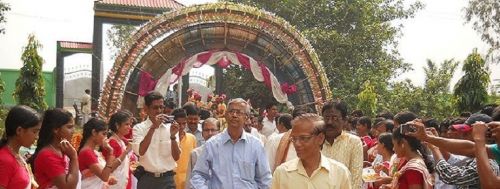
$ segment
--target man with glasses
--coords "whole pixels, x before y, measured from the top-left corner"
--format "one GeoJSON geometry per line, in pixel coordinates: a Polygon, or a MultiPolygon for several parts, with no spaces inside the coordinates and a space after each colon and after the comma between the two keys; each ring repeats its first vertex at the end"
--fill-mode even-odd
{"type": "Polygon", "coordinates": [[[212,188],[217,189],[229,189],[252,188],[266,189],[270,187],[271,181],[271,174],[269,166],[262,143],[256,138],[243,130],[244,125],[250,112],[250,108],[247,102],[240,98],[229,101],[227,110],[225,113],[225,118],[227,122],[227,129],[205,143],[203,151],[196,164],[193,171],[193,175],[190,181],[193,188],[200,189],[212,188]]]}
{"type": "Polygon", "coordinates": [[[322,152],[325,156],[342,163],[348,168],[352,176],[351,178],[352,188],[361,188],[362,181],[361,177],[363,165],[363,151],[362,142],[360,138],[347,132],[343,128],[348,124],[347,113],[347,104],[342,101],[326,102],[321,110],[325,125],[325,142],[323,145],[322,152]]]}
{"type": "MultiPolygon", "coordinates": [[[[217,135],[220,131],[220,125],[218,120],[214,118],[207,118],[202,124],[202,135],[205,141],[207,141],[213,136],[217,135]]],[[[190,189],[192,188],[189,182],[192,174],[192,170],[194,167],[197,161],[198,157],[202,154],[204,146],[203,145],[201,146],[196,148],[191,152],[188,167],[186,179],[188,182],[186,182],[186,189],[190,189]]]]}
{"type": "Polygon", "coordinates": [[[175,189],[175,184],[174,178],[175,172],[173,171],[177,166],[176,161],[180,158],[180,151],[176,135],[179,130],[179,124],[175,123],[170,125],[163,124],[168,119],[167,115],[163,113],[164,106],[163,97],[159,92],[153,91],[147,94],[144,98],[145,102],[145,110],[149,118],[133,127],[133,141],[132,143],[134,152],[139,155],[139,163],[144,169],[144,174],[138,178],[137,189],[148,189],[152,188],[159,189],[175,189]]]}
{"type": "Polygon", "coordinates": [[[293,129],[290,135],[290,139],[294,146],[298,157],[292,160],[286,162],[277,167],[273,176],[272,189],[307,188],[320,188],[351,189],[350,174],[346,166],[341,163],[327,157],[321,154],[321,147],[325,139],[324,131],[324,122],[320,116],[308,113],[297,117],[292,122],[293,129]]]}

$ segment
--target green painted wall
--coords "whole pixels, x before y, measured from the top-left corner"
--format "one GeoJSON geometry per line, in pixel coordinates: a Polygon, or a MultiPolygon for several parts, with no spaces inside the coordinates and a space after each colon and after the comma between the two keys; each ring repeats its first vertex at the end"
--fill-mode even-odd
{"type": "MultiPolygon", "coordinates": [[[[1,97],[3,101],[6,106],[11,106],[16,105],[16,102],[12,95],[15,89],[15,83],[17,79],[19,76],[19,70],[7,69],[0,69],[0,76],[3,81],[4,81],[5,85],[5,91],[1,97]]],[[[43,75],[45,83],[45,102],[46,100],[48,106],[51,107],[55,107],[55,91],[56,93],[55,86],[56,85],[55,74],[52,73],[54,72],[43,72],[43,75]]]]}

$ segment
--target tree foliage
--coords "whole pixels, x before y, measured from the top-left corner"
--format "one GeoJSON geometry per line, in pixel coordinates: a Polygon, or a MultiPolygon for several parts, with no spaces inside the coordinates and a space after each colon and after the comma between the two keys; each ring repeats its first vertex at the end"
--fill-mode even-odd
{"type": "Polygon", "coordinates": [[[112,56],[110,56],[114,59],[117,55],[118,54],[122,47],[124,47],[129,40],[132,36],[132,33],[136,30],[135,26],[131,25],[126,25],[116,24],[118,25],[114,25],[106,32],[107,36],[106,42],[108,47],[109,47],[113,50],[112,52],[112,56]]]}
{"type": "Polygon", "coordinates": [[[405,7],[403,0],[377,0],[355,1],[333,0],[277,0],[273,1],[265,0],[230,0],[230,1],[258,7],[272,12],[288,21],[305,35],[317,52],[328,76],[330,88],[333,90],[334,98],[342,98],[350,104],[357,104],[357,95],[362,91],[362,87],[366,80],[370,80],[379,96],[387,95],[387,88],[391,79],[408,70],[410,66],[402,61],[397,50],[397,41],[402,25],[394,26],[390,21],[405,19],[413,16],[415,12],[421,8],[422,4],[418,2],[405,7]]]}
{"type": "Polygon", "coordinates": [[[264,107],[271,102],[275,102],[273,95],[271,90],[266,87],[264,83],[256,80],[250,70],[246,70],[240,67],[241,66],[232,65],[224,70],[223,78],[224,76],[223,82],[224,90],[226,94],[229,99],[234,98],[240,97],[246,100],[249,99],[251,103],[254,108],[260,108],[264,107]]]}
{"type": "Polygon", "coordinates": [[[445,118],[451,115],[454,111],[454,101],[453,96],[450,91],[450,82],[457,67],[459,62],[452,60],[445,60],[440,66],[430,60],[427,60],[427,65],[424,69],[425,75],[425,83],[420,100],[422,101],[422,111],[419,115],[441,119],[445,118]]]}
{"type": "Polygon", "coordinates": [[[26,105],[38,110],[42,111],[47,109],[47,104],[44,99],[45,94],[44,83],[42,72],[43,58],[38,54],[38,50],[41,46],[33,34],[28,37],[28,44],[24,48],[21,59],[23,62],[23,66],[20,71],[20,75],[16,82],[16,87],[13,95],[17,101],[18,104],[26,105]]]}
{"type": "Polygon", "coordinates": [[[357,95],[358,99],[357,109],[359,109],[363,111],[365,115],[369,116],[373,116],[376,114],[377,106],[377,95],[375,91],[374,87],[369,80],[365,82],[363,86],[363,90],[357,95]]]}
{"type": "Polygon", "coordinates": [[[6,21],[5,13],[10,10],[10,6],[7,4],[1,1],[0,2],[0,34],[1,34],[5,33],[5,29],[2,25],[2,23],[5,23],[6,21]]]}
{"type": "Polygon", "coordinates": [[[466,111],[473,112],[479,110],[484,103],[487,102],[488,97],[487,88],[490,81],[489,77],[488,68],[484,60],[481,55],[477,53],[477,49],[474,49],[472,53],[468,56],[463,65],[462,70],[465,73],[456,85],[454,90],[454,94],[457,99],[457,105],[458,111],[466,111]]]}
{"type": "Polygon", "coordinates": [[[467,8],[466,9],[466,21],[473,24],[473,29],[481,34],[481,39],[491,46],[489,51],[489,55],[495,58],[496,62],[500,61],[500,1],[496,0],[470,0],[467,8]]]}

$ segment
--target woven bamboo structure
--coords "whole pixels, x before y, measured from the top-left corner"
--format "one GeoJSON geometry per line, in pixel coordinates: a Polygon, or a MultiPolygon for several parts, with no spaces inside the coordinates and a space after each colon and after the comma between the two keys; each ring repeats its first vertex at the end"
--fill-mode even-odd
{"type": "Polygon", "coordinates": [[[140,70],[148,71],[157,79],[168,69],[199,52],[218,50],[241,52],[258,61],[266,64],[281,82],[287,82],[297,85],[297,93],[288,97],[296,105],[310,105],[314,106],[315,102],[329,100],[331,96],[326,75],[316,53],[307,40],[296,29],[283,19],[265,11],[253,7],[224,2],[187,7],[160,15],[139,29],[133,36],[126,47],[122,49],[116,61],[105,82],[99,102],[99,115],[105,118],[121,108],[125,108],[134,111],[137,98],[138,83],[140,70]]]}

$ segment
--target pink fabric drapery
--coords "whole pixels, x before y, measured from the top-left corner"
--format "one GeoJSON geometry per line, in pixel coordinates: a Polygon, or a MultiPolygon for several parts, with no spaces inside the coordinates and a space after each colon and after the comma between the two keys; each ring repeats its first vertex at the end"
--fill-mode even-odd
{"type": "Polygon", "coordinates": [[[157,83],[157,79],[156,81],[151,74],[145,71],[141,71],[140,73],[139,84],[139,88],[138,95],[141,96],[146,96],[148,92],[153,91],[157,83]]]}

